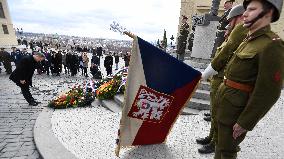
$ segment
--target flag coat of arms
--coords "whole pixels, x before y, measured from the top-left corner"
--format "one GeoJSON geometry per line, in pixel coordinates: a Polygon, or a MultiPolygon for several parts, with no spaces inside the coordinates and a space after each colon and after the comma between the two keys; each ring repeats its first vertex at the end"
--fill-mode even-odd
{"type": "Polygon", "coordinates": [[[195,89],[201,77],[201,73],[184,63],[179,61],[167,53],[140,38],[135,36],[134,38],[132,51],[128,73],[124,103],[118,136],[118,149],[122,147],[152,144],[157,144],[165,142],[166,138],[178,116],[195,89]]]}

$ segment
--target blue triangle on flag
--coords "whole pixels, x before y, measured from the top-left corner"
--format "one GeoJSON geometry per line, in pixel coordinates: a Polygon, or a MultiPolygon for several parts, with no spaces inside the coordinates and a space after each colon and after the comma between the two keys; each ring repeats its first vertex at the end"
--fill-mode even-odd
{"type": "Polygon", "coordinates": [[[182,87],[200,77],[201,73],[184,63],[178,60],[162,50],[154,46],[141,38],[137,37],[143,66],[147,86],[157,91],[169,94],[173,93],[177,89],[182,87]]]}

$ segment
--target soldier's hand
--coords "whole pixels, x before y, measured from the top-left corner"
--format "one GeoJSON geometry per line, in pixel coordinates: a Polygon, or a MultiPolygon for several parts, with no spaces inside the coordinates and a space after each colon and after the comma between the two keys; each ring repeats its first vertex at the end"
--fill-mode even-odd
{"type": "Polygon", "coordinates": [[[233,126],[233,138],[235,139],[244,133],[248,131],[247,130],[243,128],[237,123],[233,126]]]}
{"type": "Polygon", "coordinates": [[[25,84],[27,82],[24,80],[20,80],[21,85],[22,84],[25,84]]]}

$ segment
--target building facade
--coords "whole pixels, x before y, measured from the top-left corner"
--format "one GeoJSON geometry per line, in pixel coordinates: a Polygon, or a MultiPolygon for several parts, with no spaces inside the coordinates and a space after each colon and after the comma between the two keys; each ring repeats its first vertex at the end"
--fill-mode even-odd
{"type": "MultiPolygon", "coordinates": [[[[184,15],[188,17],[189,18],[188,22],[191,27],[192,23],[191,18],[193,15],[201,15],[209,12],[211,7],[212,1],[213,0],[181,0],[180,18],[178,27],[178,31],[181,23],[182,15],[184,15]]],[[[272,23],[272,30],[275,32],[284,40],[284,12],[281,12],[280,20],[275,23],[272,23]]],[[[219,9],[219,15],[220,15],[224,12],[223,5],[225,1],[226,0],[221,0],[220,6],[219,9]]],[[[243,0],[236,0],[235,3],[235,4],[239,4],[243,2],[243,0]]],[[[282,10],[283,11],[284,11],[284,6],[282,10]]]]}
{"type": "Polygon", "coordinates": [[[18,44],[17,41],[15,33],[12,22],[10,14],[8,7],[8,5],[7,0],[0,0],[0,47],[4,47],[6,48],[17,45],[18,44]]]}

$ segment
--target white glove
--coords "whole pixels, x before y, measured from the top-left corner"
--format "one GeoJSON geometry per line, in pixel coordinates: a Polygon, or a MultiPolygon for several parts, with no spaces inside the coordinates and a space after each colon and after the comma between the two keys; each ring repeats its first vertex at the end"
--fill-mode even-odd
{"type": "Polygon", "coordinates": [[[211,65],[211,62],[207,67],[202,73],[201,79],[205,81],[209,78],[213,76],[214,75],[218,74],[218,72],[213,69],[211,65]]]}

